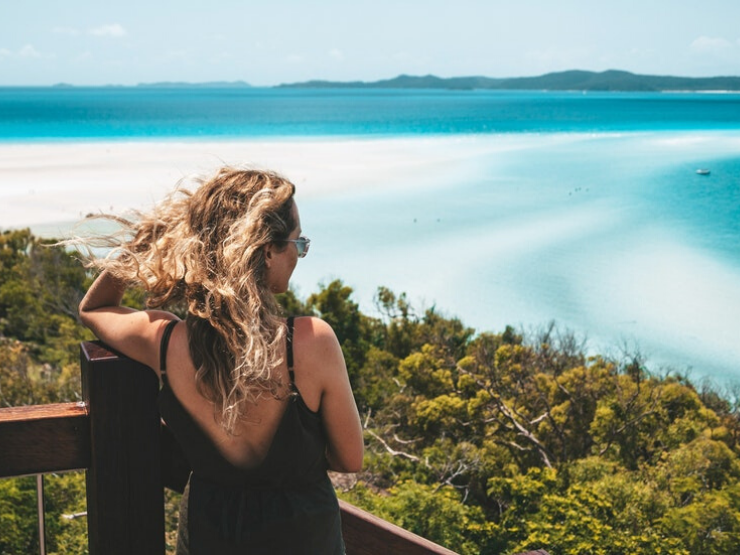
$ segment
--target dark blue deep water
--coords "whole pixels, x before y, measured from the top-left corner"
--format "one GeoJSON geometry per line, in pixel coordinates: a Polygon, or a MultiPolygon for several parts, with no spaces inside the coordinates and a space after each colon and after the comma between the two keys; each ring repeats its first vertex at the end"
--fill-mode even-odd
{"type": "Polygon", "coordinates": [[[642,93],[569,93],[557,92],[318,89],[243,88],[173,88],[115,87],[93,88],[76,87],[26,88],[0,88],[0,141],[15,141],[100,139],[227,138],[271,136],[337,136],[360,135],[383,136],[430,134],[463,134],[527,132],[592,132],[658,130],[733,129],[740,127],[740,94],[642,93]]]}

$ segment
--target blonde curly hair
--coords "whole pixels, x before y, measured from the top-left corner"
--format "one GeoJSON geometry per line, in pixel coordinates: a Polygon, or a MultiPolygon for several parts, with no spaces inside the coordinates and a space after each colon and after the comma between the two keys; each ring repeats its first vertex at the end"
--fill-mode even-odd
{"type": "Polygon", "coordinates": [[[107,257],[88,256],[87,266],[107,271],[128,283],[142,285],[146,291],[148,308],[157,308],[176,303],[187,305],[187,325],[190,355],[197,369],[196,382],[199,392],[214,404],[217,419],[226,431],[232,434],[238,421],[246,415],[247,405],[266,394],[278,397],[284,386],[272,371],[282,363],[282,347],[286,334],[278,305],[266,282],[265,245],[284,242],[297,225],[292,210],[295,187],[291,182],[273,172],[225,167],[208,180],[199,180],[200,185],[194,192],[179,188],[149,213],[139,213],[134,220],[105,215],[121,224],[121,232],[98,239],[111,249],[107,257]]]}

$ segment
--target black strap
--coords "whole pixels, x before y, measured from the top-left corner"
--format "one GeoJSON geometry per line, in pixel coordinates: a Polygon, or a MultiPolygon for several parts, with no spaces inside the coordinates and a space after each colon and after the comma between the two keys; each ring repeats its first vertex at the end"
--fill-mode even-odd
{"type": "Polygon", "coordinates": [[[287,355],[287,363],[291,385],[294,387],[295,385],[294,369],[293,354],[293,337],[294,317],[290,316],[287,320],[287,335],[286,339],[287,355]]]}
{"type": "Polygon", "coordinates": [[[164,380],[166,373],[166,358],[168,345],[172,331],[177,324],[179,320],[171,320],[167,325],[164,331],[161,339],[160,348],[160,372],[164,380]]]}

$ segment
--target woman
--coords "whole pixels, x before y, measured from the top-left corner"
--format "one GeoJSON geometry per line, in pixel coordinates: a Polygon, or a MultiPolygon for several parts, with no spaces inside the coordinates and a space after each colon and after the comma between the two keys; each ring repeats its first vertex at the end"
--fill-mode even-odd
{"type": "Polygon", "coordinates": [[[361,468],[363,453],[362,430],[340,346],[331,327],[317,317],[281,318],[274,295],[285,292],[298,259],[307,255],[310,241],[303,237],[292,183],[274,173],[224,168],[193,192],[178,191],[134,223],[121,221],[130,233],[105,259],[93,258],[89,265],[102,271],[80,304],[80,319],[107,345],[151,367],[161,379],[160,413],[179,440],[193,470],[183,503],[178,534],[178,553],[308,553],[325,554],[344,553],[337,500],[325,470],[354,473],[361,468]],[[120,305],[128,286],[141,285],[146,289],[148,310],[138,311],[120,305]],[[163,308],[174,303],[188,308],[184,322],[163,308]]]}

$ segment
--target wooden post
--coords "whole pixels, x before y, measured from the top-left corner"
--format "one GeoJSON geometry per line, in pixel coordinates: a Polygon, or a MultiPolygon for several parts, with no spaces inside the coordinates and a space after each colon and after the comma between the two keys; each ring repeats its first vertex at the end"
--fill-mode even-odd
{"type": "Polygon", "coordinates": [[[88,528],[90,555],[163,555],[165,551],[164,538],[164,498],[160,467],[160,418],[157,406],[158,380],[150,368],[120,356],[98,342],[84,342],[81,347],[81,361],[84,401],[89,404],[91,457],[87,477],[88,528]]]}

